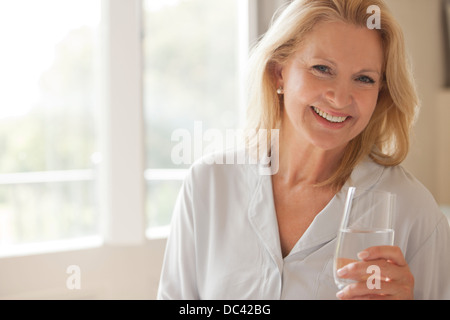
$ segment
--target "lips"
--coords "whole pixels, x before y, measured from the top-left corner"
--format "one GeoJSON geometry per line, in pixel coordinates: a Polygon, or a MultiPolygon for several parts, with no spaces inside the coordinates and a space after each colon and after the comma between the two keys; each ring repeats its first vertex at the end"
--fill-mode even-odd
{"type": "Polygon", "coordinates": [[[312,106],[312,110],[318,115],[324,119],[332,123],[342,123],[350,117],[351,116],[338,116],[332,115],[314,106],[312,106]]]}

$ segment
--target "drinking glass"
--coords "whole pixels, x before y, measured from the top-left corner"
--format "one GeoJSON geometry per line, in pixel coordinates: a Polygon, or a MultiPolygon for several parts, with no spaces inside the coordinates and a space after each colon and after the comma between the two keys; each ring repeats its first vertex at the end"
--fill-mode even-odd
{"type": "Polygon", "coordinates": [[[348,190],[342,219],[338,235],[333,267],[333,271],[335,282],[340,290],[350,283],[355,282],[354,280],[340,278],[337,274],[337,270],[348,264],[359,260],[357,256],[358,253],[372,246],[393,245],[394,238],[393,221],[395,210],[395,195],[389,192],[373,190],[367,190],[351,187],[348,190]]]}

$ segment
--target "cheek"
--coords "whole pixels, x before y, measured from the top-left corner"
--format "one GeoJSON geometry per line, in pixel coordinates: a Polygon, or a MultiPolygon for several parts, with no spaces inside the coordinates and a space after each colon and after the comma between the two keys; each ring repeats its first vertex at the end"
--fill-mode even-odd
{"type": "Polygon", "coordinates": [[[378,91],[375,93],[373,93],[365,95],[361,100],[360,98],[358,105],[361,107],[359,108],[360,112],[361,118],[365,120],[366,123],[368,123],[376,107],[376,106],[378,99],[378,91]]]}
{"type": "Polygon", "coordinates": [[[296,78],[291,78],[289,82],[286,83],[285,90],[285,108],[290,109],[297,108],[302,106],[307,107],[312,103],[317,100],[322,96],[325,89],[324,85],[322,81],[318,81],[316,78],[312,77],[307,74],[298,74],[296,78]]]}

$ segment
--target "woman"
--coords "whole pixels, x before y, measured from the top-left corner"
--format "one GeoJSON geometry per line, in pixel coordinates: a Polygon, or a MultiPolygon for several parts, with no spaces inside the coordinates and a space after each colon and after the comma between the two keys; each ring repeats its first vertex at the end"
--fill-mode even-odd
{"type": "Polygon", "coordinates": [[[448,223],[430,194],[415,178],[399,165],[407,155],[410,129],[415,118],[417,98],[405,56],[402,32],[381,0],[298,0],[292,2],[278,18],[253,52],[252,58],[249,117],[249,128],[254,129],[279,129],[279,139],[268,138],[278,147],[270,149],[270,156],[279,159],[274,175],[261,175],[256,164],[217,165],[203,159],[192,166],[176,203],[171,233],[167,246],[158,296],[162,299],[347,299],[450,299],[450,233],[448,223]],[[341,277],[358,280],[339,291],[333,282],[332,261],[347,186],[389,191],[397,194],[397,211],[395,223],[395,245],[370,247],[359,254],[360,261],[347,265],[338,271],[341,277]],[[371,290],[360,279],[366,274],[367,266],[375,264],[380,267],[382,275],[381,289],[371,290]],[[381,29],[368,29],[367,22],[371,14],[366,11],[371,4],[380,7],[381,29]]]}

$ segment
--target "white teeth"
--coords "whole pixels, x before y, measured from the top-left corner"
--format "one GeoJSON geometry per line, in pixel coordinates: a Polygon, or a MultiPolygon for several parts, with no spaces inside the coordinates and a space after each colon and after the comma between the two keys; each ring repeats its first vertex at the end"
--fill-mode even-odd
{"type": "Polygon", "coordinates": [[[348,117],[341,117],[333,116],[323,111],[318,108],[313,106],[313,110],[319,115],[323,118],[331,122],[336,123],[340,123],[344,122],[347,118],[348,117]]]}

